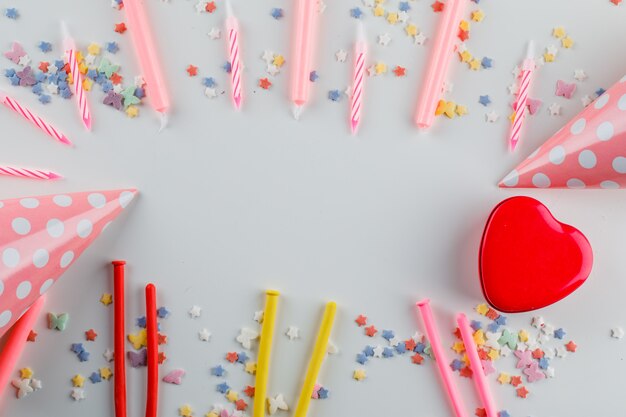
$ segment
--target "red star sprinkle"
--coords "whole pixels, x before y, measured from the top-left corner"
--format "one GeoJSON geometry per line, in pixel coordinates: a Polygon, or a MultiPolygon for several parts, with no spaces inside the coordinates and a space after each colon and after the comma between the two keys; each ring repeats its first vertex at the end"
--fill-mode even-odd
{"type": "Polygon", "coordinates": [[[248,405],[243,399],[239,399],[235,402],[235,406],[236,410],[240,411],[244,411],[247,409],[248,405]]]}
{"type": "Polygon", "coordinates": [[[27,340],[29,342],[35,342],[38,335],[39,334],[32,330],[28,333],[27,340]]]}
{"type": "Polygon", "coordinates": [[[515,387],[518,387],[522,382],[521,376],[512,376],[510,380],[510,384],[515,387]]]}
{"type": "Polygon", "coordinates": [[[406,75],[406,68],[400,66],[396,66],[393,70],[394,74],[398,77],[402,77],[406,75]]]}
{"type": "Polygon", "coordinates": [[[472,376],[472,371],[470,367],[468,366],[466,366],[460,370],[460,374],[462,377],[471,378],[472,376]]]}
{"type": "Polygon", "coordinates": [[[186,69],[186,71],[190,77],[196,76],[197,75],[198,67],[197,67],[193,65],[189,65],[186,69]]]}
{"type": "Polygon", "coordinates": [[[469,31],[467,31],[460,29],[458,34],[458,38],[462,41],[464,42],[465,41],[469,38],[469,31]]]}
{"type": "Polygon", "coordinates": [[[370,326],[365,328],[365,334],[370,337],[371,337],[375,336],[378,331],[373,324],[370,326]]]}
{"type": "Polygon", "coordinates": [[[43,72],[46,73],[48,72],[49,63],[44,61],[43,61],[41,62],[40,63],[38,68],[43,72]]]}
{"type": "Polygon", "coordinates": [[[486,417],[486,410],[483,408],[476,408],[475,415],[475,416],[480,417],[486,417]]]}
{"type": "Polygon", "coordinates": [[[70,73],[70,70],[69,63],[66,63],[62,68],[61,70],[68,74],[70,73]]]}
{"type": "Polygon", "coordinates": [[[524,386],[521,387],[516,389],[517,396],[521,398],[525,398],[528,396],[529,392],[524,386]]]}
{"type": "Polygon", "coordinates": [[[492,320],[495,320],[499,317],[499,313],[493,309],[491,308],[490,307],[485,316],[492,320]]]}
{"type": "Polygon", "coordinates": [[[621,0],[610,0],[610,2],[617,6],[623,1],[621,0]]]}
{"type": "Polygon", "coordinates": [[[115,32],[122,34],[126,32],[127,28],[125,24],[125,23],[121,22],[123,23],[115,24],[115,32]]]}
{"type": "Polygon", "coordinates": [[[359,315],[355,320],[355,321],[359,327],[365,326],[367,323],[367,317],[363,315],[359,315]]]}
{"type": "Polygon", "coordinates": [[[225,359],[231,363],[232,363],[236,362],[238,359],[238,354],[235,352],[228,352],[226,355],[225,359]]]}
{"type": "Polygon", "coordinates": [[[97,333],[92,329],[90,329],[84,333],[87,341],[95,341],[97,337],[97,333]]]}
{"type": "Polygon", "coordinates": [[[209,2],[207,2],[205,6],[205,11],[209,13],[213,13],[216,9],[217,8],[215,2],[213,1],[209,2]]]}
{"type": "Polygon", "coordinates": [[[158,355],[158,361],[159,365],[163,364],[167,359],[167,358],[164,352],[159,352],[158,355]]]}
{"type": "Polygon", "coordinates": [[[167,343],[167,335],[165,335],[158,333],[157,335],[158,345],[168,344],[167,343]]]}
{"type": "Polygon", "coordinates": [[[414,339],[410,338],[404,342],[406,350],[411,351],[413,351],[417,345],[414,339]]]}
{"type": "Polygon", "coordinates": [[[432,4],[431,6],[434,12],[442,12],[444,8],[444,3],[438,0],[433,3],[432,4]]]}
{"type": "Polygon", "coordinates": [[[247,385],[249,386],[246,386],[243,392],[245,392],[243,393],[249,397],[254,397],[255,391],[255,387],[253,386],[247,385]]]}
{"type": "Polygon", "coordinates": [[[573,341],[569,341],[565,346],[567,351],[572,352],[572,353],[576,352],[577,346],[573,341]]]}
{"type": "Polygon", "coordinates": [[[419,353],[416,353],[412,356],[411,357],[412,363],[420,365],[423,363],[424,359],[419,353]]]}
{"type": "Polygon", "coordinates": [[[260,79],[259,80],[259,87],[261,87],[263,89],[268,90],[272,85],[271,81],[267,78],[262,78],[260,79]]]}
{"type": "Polygon", "coordinates": [[[110,76],[110,81],[115,85],[121,84],[123,77],[117,73],[112,73],[111,78],[110,76]]]}
{"type": "Polygon", "coordinates": [[[532,357],[535,359],[539,359],[543,358],[544,354],[544,353],[541,349],[537,348],[532,353],[532,357]]]}
{"type": "Polygon", "coordinates": [[[478,352],[479,358],[482,360],[489,360],[488,352],[487,352],[483,349],[479,349],[478,352]]]}
{"type": "Polygon", "coordinates": [[[453,334],[454,334],[457,339],[462,340],[462,335],[461,337],[460,329],[457,327],[454,332],[453,334]]]}

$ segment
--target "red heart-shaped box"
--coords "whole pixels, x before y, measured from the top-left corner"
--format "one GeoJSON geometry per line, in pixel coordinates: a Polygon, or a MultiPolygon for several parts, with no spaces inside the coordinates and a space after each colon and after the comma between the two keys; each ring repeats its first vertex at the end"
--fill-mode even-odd
{"type": "Polygon", "coordinates": [[[479,255],[479,271],[483,293],[490,305],[500,311],[512,313],[534,310],[547,306],[560,300],[576,290],[588,277],[592,269],[593,255],[591,247],[585,236],[577,228],[558,222],[542,203],[530,197],[518,196],[503,201],[496,206],[488,219],[483,235],[479,255]]]}

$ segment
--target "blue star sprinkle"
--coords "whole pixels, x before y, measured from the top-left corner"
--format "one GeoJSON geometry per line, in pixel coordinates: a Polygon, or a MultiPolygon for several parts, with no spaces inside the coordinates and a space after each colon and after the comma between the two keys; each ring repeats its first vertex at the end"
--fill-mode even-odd
{"type": "Polygon", "coordinates": [[[464,367],[464,363],[460,360],[458,359],[454,359],[450,365],[451,369],[455,371],[458,371],[464,367]]]}
{"type": "Polygon", "coordinates": [[[385,347],[383,350],[382,356],[385,358],[389,358],[394,356],[394,352],[392,348],[389,347],[385,347]]]}
{"type": "Polygon", "coordinates": [[[168,317],[170,313],[168,309],[165,307],[159,307],[157,311],[157,314],[159,318],[163,319],[168,317]]]}
{"type": "Polygon", "coordinates": [[[498,325],[505,326],[507,322],[507,320],[506,316],[502,315],[501,315],[496,319],[494,320],[498,325]]]}
{"type": "Polygon", "coordinates": [[[364,353],[358,353],[356,356],[356,360],[359,364],[364,365],[368,360],[368,358],[366,354],[364,353]]]}
{"type": "Polygon", "coordinates": [[[483,58],[481,61],[481,65],[484,69],[488,69],[492,68],[493,64],[493,59],[488,57],[483,57],[483,58]]]}
{"type": "Polygon", "coordinates": [[[310,82],[315,82],[319,79],[319,75],[318,75],[317,71],[313,70],[315,71],[311,71],[309,77],[310,82]]]}
{"type": "Polygon", "coordinates": [[[407,12],[412,9],[408,1],[401,1],[399,4],[399,10],[403,12],[407,12]]]}
{"type": "Polygon", "coordinates": [[[498,417],[510,417],[510,414],[505,410],[503,410],[498,413],[498,417]]]}
{"type": "Polygon", "coordinates": [[[319,399],[327,399],[329,394],[329,390],[328,390],[323,387],[321,387],[318,391],[318,395],[319,399]]]}
{"type": "Polygon", "coordinates": [[[85,351],[82,351],[77,355],[80,362],[85,362],[89,360],[89,356],[90,356],[89,352],[85,351]]]}
{"type": "Polygon", "coordinates": [[[356,7],[350,10],[350,16],[356,19],[360,19],[363,15],[363,13],[361,9],[357,7],[356,7]]]}
{"type": "Polygon", "coordinates": [[[106,45],[106,49],[109,53],[114,54],[118,52],[119,51],[119,47],[117,43],[115,42],[108,42],[106,45]]]}
{"type": "Polygon", "coordinates": [[[273,18],[277,20],[278,20],[284,17],[284,12],[282,8],[273,8],[270,13],[273,18]]]}
{"type": "Polygon", "coordinates": [[[598,97],[605,93],[607,91],[603,88],[598,88],[595,93],[598,97]]]}
{"type": "Polygon", "coordinates": [[[50,42],[42,41],[38,44],[38,48],[39,48],[41,52],[46,53],[51,51],[52,50],[52,46],[50,42]]]}
{"type": "Polygon", "coordinates": [[[499,329],[500,325],[496,322],[495,321],[489,324],[488,323],[487,329],[489,332],[496,333],[499,329]]]}
{"type": "Polygon", "coordinates": [[[238,353],[237,363],[238,362],[244,364],[248,361],[249,357],[244,351],[238,353]]]}
{"type": "Polygon", "coordinates": [[[407,349],[406,348],[405,344],[402,342],[395,345],[395,349],[398,354],[402,354],[406,352],[407,349]]]}
{"type": "Polygon", "coordinates": [[[73,353],[78,354],[82,353],[84,350],[82,343],[75,343],[71,345],[71,350],[73,353]]]}
{"type": "Polygon", "coordinates": [[[328,93],[328,98],[332,101],[336,102],[340,100],[341,96],[341,94],[339,90],[330,90],[328,93]]]}
{"type": "Polygon", "coordinates": [[[481,95],[479,98],[478,102],[484,106],[488,106],[491,102],[489,95],[481,95]]]}
{"type": "Polygon", "coordinates": [[[482,329],[482,324],[481,322],[476,320],[472,320],[470,324],[470,325],[474,331],[478,331],[476,330],[482,329]]]}
{"type": "Polygon", "coordinates": [[[562,328],[561,328],[554,330],[554,337],[558,339],[563,339],[566,333],[562,328]]]}
{"type": "Polygon", "coordinates": [[[418,353],[423,354],[425,350],[425,344],[421,342],[417,343],[415,348],[414,351],[414,352],[418,353]]]}
{"type": "Polygon", "coordinates": [[[136,319],[136,325],[141,328],[146,328],[147,324],[147,321],[145,316],[143,316],[136,319]]]}
{"type": "Polygon", "coordinates": [[[99,372],[93,372],[90,376],[89,378],[93,384],[101,382],[102,380],[100,375],[99,372]]]}
{"type": "Polygon", "coordinates": [[[222,383],[217,385],[216,387],[217,391],[223,394],[225,394],[230,390],[230,386],[225,382],[222,383]]]}
{"type": "Polygon", "coordinates": [[[545,370],[546,369],[549,367],[549,359],[548,359],[544,357],[540,358],[538,362],[540,368],[545,370]]]}
{"type": "Polygon", "coordinates": [[[217,84],[214,79],[213,77],[204,77],[202,81],[203,86],[210,88],[212,88],[216,86],[217,84]]]}
{"type": "Polygon", "coordinates": [[[382,337],[388,341],[395,337],[395,333],[391,330],[383,330],[382,333],[382,337]]]}
{"type": "Polygon", "coordinates": [[[211,373],[213,376],[222,377],[226,372],[226,370],[220,365],[216,366],[211,368],[211,373]]]}
{"type": "Polygon", "coordinates": [[[368,357],[373,357],[374,353],[374,349],[372,346],[368,345],[363,349],[363,353],[368,357]]]}
{"type": "Polygon", "coordinates": [[[230,73],[232,69],[231,64],[230,62],[226,62],[222,67],[223,69],[226,73],[230,73]]]}
{"type": "Polygon", "coordinates": [[[19,16],[19,12],[14,8],[7,8],[5,11],[5,16],[10,19],[14,20],[18,18],[19,16]]]}

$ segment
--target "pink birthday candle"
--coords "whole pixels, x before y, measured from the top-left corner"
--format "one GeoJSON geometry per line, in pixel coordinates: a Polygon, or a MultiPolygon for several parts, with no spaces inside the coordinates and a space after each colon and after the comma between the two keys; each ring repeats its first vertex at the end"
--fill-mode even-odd
{"type": "Polygon", "coordinates": [[[227,35],[227,40],[228,54],[231,66],[231,92],[233,101],[236,109],[239,110],[241,107],[243,98],[242,95],[242,79],[241,75],[242,69],[242,65],[240,51],[240,39],[239,23],[234,14],[229,0],[226,4],[227,14],[225,24],[227,35]]]}
{"type": "Polygon", "coordinates": [[[363,96],[363,91],[365,76],[365,71],[368,46],[365,37],[364,28],[361,22],[358,27],[358,37],[354,49],[354,65],[352,89],[350,108],[350,124],[352,134],[356,134],[360,125],[361,119],[363,96]]]}
{"type": "Polygon", "coordinates": [[[82,122],[88,131],[91,131],[92,125],[92,118],[86,93],[83,84],[83,77],[79,70],[76,45],[74,40],[70,35],[66,22],[61,22],[62,30],[64,38],[64,46],[65,52],[73,82],[73,91],[80,114],[82,122]]]}
{"type": "Polygon", "coordinates": [[[452,375],[445,352],[438,334],[430,306],[430,299],[424,299],[416,304],[420,311],[425,327],[426,333],[435,357],[435,362],[437,366],[449,399],[457,417],[466,417],[467,415],[460,396],[456,387],[452,380],[452,375]]]}
{"type": "Polygon", "coordinates": [[[60,132],[54,127],[46,122],[40,117],[31,112],[30,110],[22,105],[14,99],[10,97],[0,89],[0,103],[4,104],[8,108],[12,110],[33,124],[49,136],[65,145],[72,146],[72,142],[62,133],[60,132]]]}
{"type": "Polygon", "coordinates": [[[31,179],[46,180],[52,180],[62,178],[60,175],[50,171],[48,171],[33,169],[19,168],[7,166],[0,166],[0,175],[8,176],[31,179]]]}
{"type": "Polygon", "coordinates": [[[509,137],[510,149],[512,153],[514,151],[520,138],[521,131],[526,113],[528,95],[533,74],[536,66],[534,59],[534,42],[530,41],[528,45],[526,57],[522,64],[522,70],[519,76],[520,82],[519,90],[517,95],[517,99],[514,105],[514,117],[509,137]]]}
{"type": "Polygon", "coordinates": [[[486,417],[498,417],[498,413],[492,396],[490,392],[488,384],[474,340],[473,335],[473,331],[465,314],[459,313],[457,316],[457,321],[467,355],[469,359],[472,371],[472,377],[486,413],[486,417]]]}
{"type": "Polygon", "coordinates": [[[170,103],[168,95],[165,80],[161,68],[153,36],[145,10],[143,0],[124,0],[124,6],[128,22],[128,29],[131,34],[143,77],[146,83],[146,94],[152,107],[159,113],[161,120],[161,130],[167,125],[168,120],[167,113],[170,107],[170,103]]]}
{"type": "Polygon", "coordinates": [[[434,120],[437,106],[442,94],[445,80],[450,62],[453,55],[454,41],[457,36],[462,14],[467,4],[467,0],[448,0],[445,4],[435,38],[432,44],[432,49],[423,83],[422,90],[419,99],[415,116],[415,122],[419,128],[424,129],[430,128],[434,120]]]}
{"type": "Polygon", "coordinates": [[[309,101],[311,80],[310,82],[310,76],[312,69],[318,10],[317,10],[317,0],[296,0],[292,58],[291,97],[293,105],[293,114],[295,119],[299,119],[304,105],[309,101]]]}

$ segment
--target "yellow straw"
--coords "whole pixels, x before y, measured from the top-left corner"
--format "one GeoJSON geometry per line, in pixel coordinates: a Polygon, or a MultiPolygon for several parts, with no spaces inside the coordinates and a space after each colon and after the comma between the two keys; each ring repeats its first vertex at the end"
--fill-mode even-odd
{"type": "Polygon", "coordinates": [[[253,417],[265,417],[265,408],[267,393],[267,383],[269,370],[272,342],[274,331],[279,291],[273,290],[267,290],[259,348],[257,362],[255,382],[255,391],[253,413],[253,417]]]}
{"type": "Polygon", "coordinates": [[[307,413],[311,401],[312,395],[319,373],[322,364],[326,354],[330,335],[334,321],[337,307],[336,303],[331,301],[327,303],[323,317],[319,328],[317,337],[314,348],[308,367],[297,405],[295,410],[294,417],[305,417],[307,413]]]}

